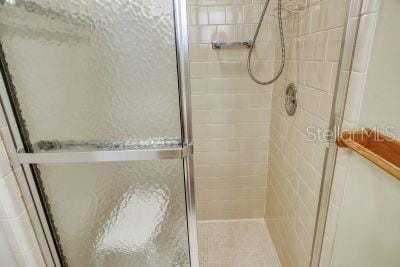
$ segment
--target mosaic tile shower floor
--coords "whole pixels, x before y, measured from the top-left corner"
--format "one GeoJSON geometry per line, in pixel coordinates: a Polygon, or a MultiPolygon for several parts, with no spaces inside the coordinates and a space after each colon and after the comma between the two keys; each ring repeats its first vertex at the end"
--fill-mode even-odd
{"type": "Polygon", "coordinates": [[[276,251],[264,220],[258,220],[224,221],[200,221],[198,224],[198,234],[200,265],[202,267],[279,267],[280,265],[276,251]]]}

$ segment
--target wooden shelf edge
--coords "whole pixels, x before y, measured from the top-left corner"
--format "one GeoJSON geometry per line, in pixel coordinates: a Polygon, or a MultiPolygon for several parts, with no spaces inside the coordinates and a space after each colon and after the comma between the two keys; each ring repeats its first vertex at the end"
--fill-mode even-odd
{"type": "Polygon", "coordinates": [[[379,167],[399,180],[400,180],[400,141],[396,140],[376,131],[369,129],[358,131],[346,131],[340,134],[336,141],[338,146],[344,148],[350,148],[379,167]]]}

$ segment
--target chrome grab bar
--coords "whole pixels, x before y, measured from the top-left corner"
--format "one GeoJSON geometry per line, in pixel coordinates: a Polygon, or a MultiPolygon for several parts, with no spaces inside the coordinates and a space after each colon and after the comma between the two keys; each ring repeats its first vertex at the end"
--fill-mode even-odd
{"type": "Polygon", "coordinates": [[[161,160],[168,159],[181,159],[190,153],[187,146],[181,148],[161,149],[137,150],[95,151],[71,152],[53,152],[31,153],[24,153],[22,152],[16,153],[20,164],[68,163],[91,162],[104,162],[127,161],[161,160]]]}
{"type": "Polygon", "coordinates": [[[213,41],[212,44],[212,48],[214,49],[227,48],[240,47],[245,46],[243,47],[249,48],[253,45],[253,41],[252,40],[249,40],[245,41],[233,41],[229,42],[225,41],[213,41]]]}
{"type": "Polygon", "coordinates": [[[68,163],[91,162],[104,162],[127,161],[161,160],[168,159],[182,159],[187,155],[192,153],[191,147],[184,145],[183,147],[175,148],[135,150],[125,150],[103,151],[92,151],[70,152],[51,152],[29,153],[21,152],[17,153],[17,157],[20,164],[68,163]]]}
{"type": "Polygon", "coordinates": [[[115,140],[72,141],[59,141],[55,140],[51,141],[41,141],[33,145],[35,152],[30,153],[23,150],[17,151],[17,158],[18,164],[62,163],[73,162],[102,162],[125,161],[157,160],[168,159],[180,159],[193,154],[192,144],[182,144],[181,139],[161,138],[151,138],[147,139],[115,140]]]}

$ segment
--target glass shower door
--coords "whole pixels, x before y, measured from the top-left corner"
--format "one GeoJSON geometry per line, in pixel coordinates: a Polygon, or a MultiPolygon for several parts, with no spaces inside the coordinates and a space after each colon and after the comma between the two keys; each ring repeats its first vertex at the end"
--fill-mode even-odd
{"type": "Polygon", "coordinates": [[[186,266],[190,264],[188,237],[187,199],[188,177],[184,175],[191,172],[191,138],[187,131],[188,118],[180,101],[186,95],[182,93],[182,59],[179,40],[185,36],[176,19],[183,17],[176,13],[185,11],[180,1],[151,0],[93,1],[51,0],[11,1],[5,0],[0,7],[0,32],[2,71],[5,87],[2,99],[6,96],[13,112],[8,114],[13,135],[18,135],[21,142],[16,141],[19,162],[24,166],[26,172],[31,172],[52,234],[50,242],[54,243],[61,263],[78,266],[186,266]]]}

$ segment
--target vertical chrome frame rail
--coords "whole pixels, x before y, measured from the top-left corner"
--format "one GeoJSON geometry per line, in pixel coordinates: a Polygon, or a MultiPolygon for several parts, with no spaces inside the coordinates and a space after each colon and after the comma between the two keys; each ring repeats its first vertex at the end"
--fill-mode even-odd
{"type": "Polygon", "coordinates": [[[197,234],[197,224],[196,213],[194,175],[193,156],[193,136],[192,129],[191,98],[189,72],[188,53],[188,38],[186,6],[186,0],[174,0],[175,28],[178,69],[180,98],[181,119],[182,131],[182,144],[188,146],[188,152],[183,161],[184,166],[187,213],[189,250],[190,254],[190,262],[192,267],[198,267],[199,265],[197,234]]]}
{"type": "MultiPolygon", "coordinates": [[[[353,0],[348,0],[346,18],[343,35],[343,38],[335,88],[334,98],[329,126],[329,130],[335,133],[340,133],[342,126],[350,78],[359,27],[359,18],[351,16],[360,14],[363,1],[353,0]],[[361,8],[358,10],[351,10],[354,8],[361,8]],[[359,5],[355,4],[360,1],[359,5]]],[[[321,254],[323,245],[326,223],[329,207],[332,184],[335,168],[338,148],[336,144],[336,139],[334,136],[329,142],[329,147],[325,154],[323,174],[320,190],[317,216],[315,226],[313,243],[310,266],[315,267],[320,265],[321,254]]]]}
{"type": "Polygon", "coordinates": [[[32,223],[45,263],[49,266],[61,266],[61,262],[55,245],[55,241],[49,226],[47,217],[36,185],[32,171],[29,164],[21,164],[19,161],[17,151],[24,150],[23,142],[9,97],[6,87],[11,85],[6,76],[4,62],[2,62],[2,69],[3,85],[0,85],[0,95],[2,110],[0,116],[5,117],[8,127],[1,129],[1,136],[3,140],[15,174],[21,189],[25,202],[29,202],[32,200],[34,207],[34,211],[28,207],[28,213],[32,223]],[[21,167],[21,172],[16,171],[21,167]]]}

